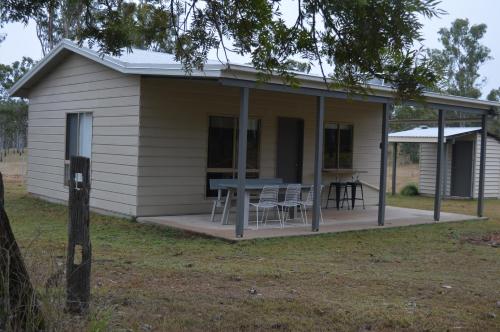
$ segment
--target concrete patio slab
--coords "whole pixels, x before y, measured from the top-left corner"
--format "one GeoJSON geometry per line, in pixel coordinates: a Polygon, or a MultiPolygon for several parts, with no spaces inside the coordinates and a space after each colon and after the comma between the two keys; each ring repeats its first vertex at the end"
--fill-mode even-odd
{"type": "MultiPolygon", "coordinates": [[[[345,210],[328,209],[323,211],[324,223],[320,224],[320,230],[312,233],[310,224],[304,225],[300,219],[286,224],[284,228],[280,228],[278,221],[269,222],[265,225],[259,224],[259,229],[256,230],[255,217],[251,216],[249,228],[245,229],[243,238],[235,238],[234,213],[230,219],[231,225],[222,225],[218,222],[210,222],[209,214],[148,217],[139,217],[138,222],[170,227],[207,236],[233,241],[247,240],[251,239],[296,236],[307,236],[320,234],[372,229],[378,229],[436,223],[433,219],[433,211],[387,206],[386,213],[385,226],[381,227],[377,225],[377,215],[378,207],[370,206],[365,209],[345,210]]],[[[440,223],[462,221],[487,219],[474,216],[452,213],[442,212],[440,223]]]]}

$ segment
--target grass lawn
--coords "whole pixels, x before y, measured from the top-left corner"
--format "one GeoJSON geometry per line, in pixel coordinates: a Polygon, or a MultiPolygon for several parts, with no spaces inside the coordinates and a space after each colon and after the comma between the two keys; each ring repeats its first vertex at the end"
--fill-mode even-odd
{"type": "MultiPolygon", "coordinates": [[[[21,184],[10,182],[6,186],[6,207],[15,233],[24,255],[34,283],[39,291],[45,312],[53,330],[135,331],[224,330],[278,330],[417,331],[472,330],[495,331],[500,330],[500,248],[488,245],[487,241],[500,235],[500,201],[488,201],[486,205],[491,221],[452,223],[282,239],[255,240],[232,244],[110,217],[92,215],[91,228],[93,250],[91,315],[88,319],[71,318],[63,313],[64,295],[64,282],[47,284],[47,279],[59,270],[63,270],[67,233],[66,227],[67,211],[65,207],[30,198],[21,184]]],[[[427,198],[389,198],[389,204],[419,208],[432,208],[432,200],[427,198]]],[[[444,202],[443,209],[474,214],[475,204],[469,201],[444,202]]]]}

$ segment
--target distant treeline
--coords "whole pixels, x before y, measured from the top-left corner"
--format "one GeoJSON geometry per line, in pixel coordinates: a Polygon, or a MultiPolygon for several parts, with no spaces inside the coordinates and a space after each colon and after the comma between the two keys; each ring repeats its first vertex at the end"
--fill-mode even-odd
{"type": "Polygon", "coordinates": [[[24,101],[12,100],[0,101],[0,162],[9,153],[14,153],[23,154],[27,145],[27,130],[28,118],[27,105],[24,101]]]}
{"type": "Polygon", "coordinates": [[[24,57],[19,61],[15,61],[10,65],[0,64],[0,160],[1,162],[8,153],[14,153],[23,154],[27,145],[28,106],[25,100],[18,98],[11,98],[7,92],[36,62],[30,58],[24,57]]]}

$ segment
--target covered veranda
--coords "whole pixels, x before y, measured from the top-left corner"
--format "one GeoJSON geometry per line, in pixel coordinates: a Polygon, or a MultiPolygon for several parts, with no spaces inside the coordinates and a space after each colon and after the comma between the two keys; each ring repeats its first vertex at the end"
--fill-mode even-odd
{"type": "MultiPolygon", "coordinates": [[[[382,108],[382,134],[380,140],[380,170],[378,207],[357,213],[368,214],[372,216],[364,228],[375,226],[384,226],[389,216],[388,212],[396,210],[386,208],[386,190],[387,176],[389,120],[390,114],[394,104],[394,100],[388,88],[386,95],[381,94],[365,96],[349,94],[345,92],[335,91],[309,87],[294,88],[279,84],[269,83],[265,84],[235,79],[220,79],[220,83],[224,86],[240,87],[239,137],[243,138],[238,141],[238,174],[245,174],[247,142],[246,137],[248,122],[249,95],[253,89],[261,89],[282,92],[309,95],[316,98],[316,112],[314,158],[314,202],[312,210],[312,221],[309,227],[309,232],[319,232],[321,228],[335,227],[336,221],[332,222],[330,226],[320,224],[320,212],[322,200],[320,190],[322,183],[322,167],[323,133],[325,106],[325,98],[355,99],[362,101],[380,103],[382,108]],[[372,217],[376,213],[377,218],[372,217]]],[[[441,212],[442,189],[444,178],[444,133],[446,112],[458,112],[472,114],[481,117],[481,143],[479,185],[477,216],[483,218],[484,204],[484,190],[487,116],[495,112],[494,108],[489,104],[463,98],[425,93],[425,107],[435,109],[438,114],[438,139],[435,199],[431,220],[435,222],[454,217],[441,212]]],[[[244,237],[245,232],[244,225],[245,197],[246,177],[238,176],[236,217],[234,225],[236,238],[244,237]]],[[[404,210],[398,210],[398,217],[393,218],[400,220],[402,225],[405,219],[411,219],[410,210],[405,217],[404,210]]],[[[342,221],[340,212],[332,209],[333,220],[342,221]]],[[[344,216],[345,220],[355,220],[354,210],[344,216]]],[[[407,105],[422,106],[420,102],[408,101],[407,105]]],[[[458,220],[463,220],[457,216],[458,220]]]]}
{"type": "MultiPolygon", "coordinates": [[[[358,227],[369,228],[386,226],[388,218],[399,220],[401,225],[405,225],[405,219],[411,219],[412,213],[400,213],[395,217],[390,215],[391,210],[386,207],[387,172],[388,156],[389,117],[393,109],[394,99],[393,90],[384,86],[370,86],[370,94],[364,95],[326,89],[324,81],[317,78],[301,77],[301,87],[290,87],[276,80],[267,83],[257,82],[254,76],[239,72],[231,72],[211,82],[223,87],[230,87],[239,102],[239,111],[235,112],[238,123],[236,131],[239,138],[235,144],[235,148],[237,164],[234,191],[236,195],[236,208],[233,214],[234,220],[227,226],[217,222],[211,223],[209,215],[203,215],[204,211],[200,211],[198,216],[188,213],[182,215],[170,216],[155,214],[150,217],[143,216],[139,221],[163,220],[160,224],[169,221],[171,226],[175,226],[181,219],[183,224],[189,224],[191,219],[195,224],[199,221],[208,224],[204,227],[208,229],[216,228],[225,232],[231,231],[231,238],[241,238],[253,232],[251,224],[245,225],[248,218],[248,197],[247,193],[250,181],[246,178],[247,152],[247,134],[249,126],[249,112],[251,97],[261,91],[277,92],[282,96],[293,95],[307,96],[310,101],[302,111],[315,116],[311,124],[310,139],[308,146],[311,152],[308,159],[311,164],[310,180],[305,180],[305,184],[314,186],[314,202],[307,226],[297,225],[297,233],[315,233],[327,231],[330,226],[333,232],[337,221],[354,222],[356,215],[363,216],[364,224],[358,227]],[[373,124],[367,126],[364,130],[370,130],[372,125],[377,134],[364,150],[376,155],[381,153],[374,166],[375,178],[373,182],[378,204],[361,211],[355,210],[346,211],[324,210],[325,224],[319,223],[323,199],[320,194],[321,186],[330,184],[324,175],[323,162],[323,151],[325,119],[325,104],[327,100],[353,100],[360,104],[367,103],[374,112],[373,124]],[[376,120],[381,115],[380,121],[376,120]]],[[[443,159],[443,134],[446,112],[461,112],[480,116],[482,120],[482,128],[486,128],[487,116],[495,111],[496,103],[442,95],[433,93],[425,93],[425,107],[438,111],[440,133],[438,141],[438,161],[443,159]]],[[[481,168],[477,215],[481,218],[483,214],[485,146],[486,140],[482,140],[481,168]]],[[[441,212],[441,194],[436,194],[434,211],[429,211],[415,223],[425,223],[443,220],[441,212]]],[[[443,163],[437,163],[436,192],[440,193],[443,180],[443,163]]],[[[276,229],[271,232],[280,232],[284,235],[289,232],[286,226],[283,230],[276,229]]],[[[407,101],[407,105],[422,106],[421,102],[407,101]]],[[[335,114],[335,108],[330,108],[330,114],[335,114]]],[[[254,232],[265,232],[264,228],[254,232]]],[[[455,220],[465,220],[461,217],[455,220]]],[[[454,219],[447,218],[446,222],[454,219]]],[[[471,219],[470,215],[465,219],[471,219]]]]}

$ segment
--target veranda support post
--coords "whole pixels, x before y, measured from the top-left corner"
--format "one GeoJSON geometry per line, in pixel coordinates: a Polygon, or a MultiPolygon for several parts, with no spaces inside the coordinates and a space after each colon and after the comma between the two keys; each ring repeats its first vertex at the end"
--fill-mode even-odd
{"type": "Polygon", "coordinates": [[[441,207],[442,193],[443,180],[444,157],[444,138],[445,116],[445,111],[441,109],[438,112],[438,138],[436,162],[436,174],[435,191],[434,214],[434,220],[439,222],[440,218],[441,207]]]}
{"type": "Polygon", "coordinates": [[[245,197],[246,175],[246,165],[247,143],[248,112],[249,96],[249,88],[245,87],[240,88],[240,103],[239,126],[238,149],[238,176],[237,199],[237,219],[235,228],[236,237],[243,237],[244,231],[244,221],[245,217],[244,213],[245,209],[245,197]]]}
{"type": "Polygon", "coordinates": [[[385,220],[386,196],[387,169],[387,159],[388,139],[389,109],[392,107],[388,104],[383,104],[382,115],[382,130],[380,147],[381,151],[380,164],[379,201],[378,212],[378,225],[383,227],[385,220]]]}
{"type": "Polygon", "coordinates": [[[324,113],[325,104],[325,100],[324,96],[317,96],[316,99],[316,136],[315,149],[314,172],[314,197],[313,206],[312,227],[312,231],[319,231],[319,227],[321,212],[321,199],[322,173],[322,164],[323,142],[324,113]]]}
{"type": "Polygon", "coordinates": [[[392,195],[396,195],[397,187],[396,189],[397,181],[397,160],[398,148],[398,144],[399,143],[395,142],[393,144],[393,151],[392,170],[392,195]]]}
{"type": "Polygon", "coordinates": [[[483,114],[481,121],[482,126],[481,135],[480,158],[479,186],[478,191],[478,196],[477,215],[482,218],[484,214],[484,194],[485,178],[486,156],[487,134],[487,115],[483,114]]]}

